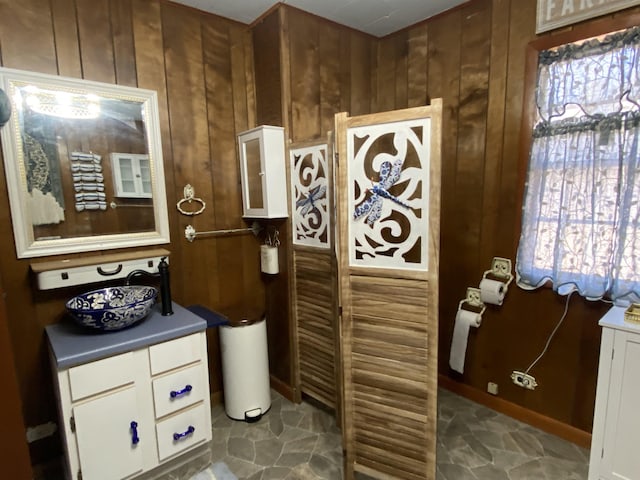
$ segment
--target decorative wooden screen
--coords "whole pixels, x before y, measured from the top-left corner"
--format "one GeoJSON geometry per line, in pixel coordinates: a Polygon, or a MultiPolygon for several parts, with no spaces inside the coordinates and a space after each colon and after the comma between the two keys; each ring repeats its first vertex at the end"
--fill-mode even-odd
{"type": "Polygon", "coordinates": [[[332,194],[329,176],[327,157],[327,144],[321,144],[302,147],[290,148],[290,154],[292,203],[291,207],[293,224],[293,244],[327,248],[331,248],[330,231],[332,226],[329,211],[329,199],[332,194]]]}
{"type": "Polygon", "coordinates": [[[350,118],[344,113],[336,115],[336,143],[339,154],[337,187],[339,226],[339,273],[342,308],[342,372],[344,379],[343,417],[345,456],[345,479],[352,479],[357,471],[376,478],[419,479],[435,479],[437,392],[437,343],[441,120],[442,102],[438,98],[429,106],[350,118]]]}
{"type": "Polygon", "coordinates": [[[333,240],[333,170],[327,144],[296,145],[291,147],[289,153],[290,158],[293,235],[293,266],[294,276],[293,313],[295,321],[295,334],[297,341],[297,378],[301,391],[330,407],[339,410],[338,394],[339,390],[338,373],[338,348],[337,293],[337,270],[333,240]]]}

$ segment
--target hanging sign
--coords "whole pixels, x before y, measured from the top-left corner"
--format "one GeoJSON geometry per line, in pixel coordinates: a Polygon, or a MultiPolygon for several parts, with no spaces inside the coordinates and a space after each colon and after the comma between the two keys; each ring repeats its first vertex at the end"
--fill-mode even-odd
{"type": "Polygon", "coordinates": [[[539,33],[592,18],[640,4],[640,0],[537,0],[537,16],[536,33],[539,33]]]}

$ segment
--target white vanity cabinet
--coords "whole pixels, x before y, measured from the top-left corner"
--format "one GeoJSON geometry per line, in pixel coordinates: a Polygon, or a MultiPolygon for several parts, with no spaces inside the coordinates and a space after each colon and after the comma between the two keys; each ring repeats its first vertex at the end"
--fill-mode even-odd
{"type": "Polygon", "coordinates": [[[637,447],[640,442],[640,415],[637,410],[640,403],[640,325],[624,321],[624,308],[614,307],[599,321],[602,328],[602,334],[595,409],[589,470],[589,480],[637,480],[640,476],[640,456],[637,451],[637,447]]]}
{"type": "MultiPolygon", "coordinates": [[[[57,387],[59,411],[67,464],[67,479],[72,480],[116,480],[133,478],[151,472],[187,452],[205,444],[212,438],[205,329],[185,334],[178,321],[178,331],[157,333],[137,339],[138,348],[90,361],[76,363],[81,353],[74,359],[63,352],[69,339],[60,333],[62,326],[47,327],[51,346],[55,381],[57,387]],[[62,364],[56,356],[56,345],[62,356],[62,364]],[[156,338],[173,337],[154,344],[156,338]],[[65,366],[70,360],[73,366],[65,366]]],[[[102,335],[89,335],[86,355],[93,356],[96,352],[96,344],[102,337],[136,332],[136,328],[158,328],[148,322],[171,322],[173,317],[162,317],[159,312],[154,312],[159,318],[146,319],[140,327],[102,335]]],[[[174,304],[178,316],[196,317],[174,304]]]]}
{"type": "Polygon", "coordinates": [[[238,134],[243,206],[243,218],[284,218],[288,217],[287,202],[287,183],[286,176],[284,130],[282,127],[265,125],[238,134]]]}

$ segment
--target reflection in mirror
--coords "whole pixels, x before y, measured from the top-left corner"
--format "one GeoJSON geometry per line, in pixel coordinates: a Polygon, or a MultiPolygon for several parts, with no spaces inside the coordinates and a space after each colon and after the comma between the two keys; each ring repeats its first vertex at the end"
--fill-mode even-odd
{"type": "Polygon", "coordinates": [[[8,93],[13,109],[13,116],[2,131],[3,154],[18,258],[166,243],[169,237],[156,93],[152,91],[0,68],[0,86],[8,93]]]}

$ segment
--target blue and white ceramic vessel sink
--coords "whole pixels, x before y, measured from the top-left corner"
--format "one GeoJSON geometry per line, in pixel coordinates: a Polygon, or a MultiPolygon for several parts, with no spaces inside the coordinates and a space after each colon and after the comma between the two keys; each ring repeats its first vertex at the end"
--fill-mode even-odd
{"type": "Polygon", "coordinates": [[[67,301],[66,308],[74,320],[80,325],[104,331],[117,331],[133,325],[143,319],[149,314],[158,294],[158,290],[154,287],[133,285],[135,286],[119,286],[100,289],[81,294],[67,301]]]}

